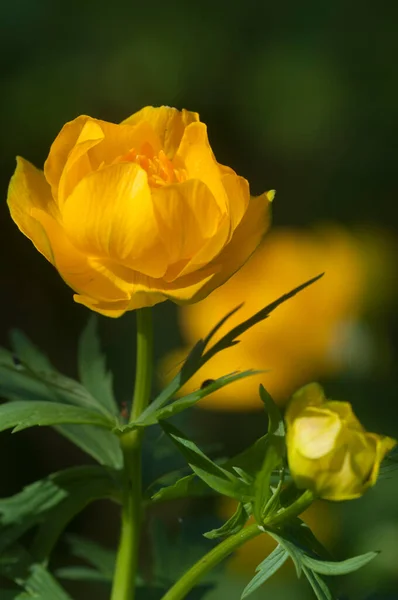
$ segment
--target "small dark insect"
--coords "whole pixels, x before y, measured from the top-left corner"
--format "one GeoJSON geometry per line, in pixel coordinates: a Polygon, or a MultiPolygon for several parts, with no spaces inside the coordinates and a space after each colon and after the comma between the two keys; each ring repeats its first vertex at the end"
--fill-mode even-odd
{"type": "Polygon", "coordinates": [[[215,380],[213,379],[205,379],[207,380],[203,381],[200,387],[200,389],[203,389],[215,382],[215,380]]]}
{"type": "Polygon", "coordinates": [[[128,419],[129,414],[128,411],[128,405],[126,401],[123,401],[121,404],[121,409],[120,414],[122,418],[127,419],[128,419]]]}

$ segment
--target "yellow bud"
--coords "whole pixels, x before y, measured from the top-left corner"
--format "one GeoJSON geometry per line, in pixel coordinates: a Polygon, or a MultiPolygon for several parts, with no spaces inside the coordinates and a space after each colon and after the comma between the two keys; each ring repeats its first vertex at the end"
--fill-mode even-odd
{"type": "Polygon", "coordinates": [[[356,498],[362,495],[368,488],[376,483],[381,462],[385,456],[397,443],[394,439],[366,431],[355,416],[349,403],[327,400],[321,387],[314,382],[305,386],[294,394],[286,412],[288,462],[291,473],[297,487],[312,490],[318,497],[329,500],[343,500],[356,498]]]}
{"type": "Polygon", "coordinates": [[[269,225],[269,207],[273,194],[250,197],[248,181],[216,161],[208,140],[206,127],[196,113],[164,107],[146,107],[117,125],[83,115],[66,124],[53,143],[42,172],[20,157],[9,187],[8,203],[12,217],[20,229],[55,267],[68,285],[76,292],[75,301],[107,316],[117,317],[130,310],[152,305],[170,299],[181,304],[194,302],[205,297],[239,269],[260,243],[269,225]]]}

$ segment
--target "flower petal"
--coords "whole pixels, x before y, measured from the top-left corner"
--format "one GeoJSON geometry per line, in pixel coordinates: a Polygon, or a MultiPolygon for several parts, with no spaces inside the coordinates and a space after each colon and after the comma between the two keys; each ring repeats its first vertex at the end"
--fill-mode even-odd
{"type": "Polygon", "coordinates": [[[248,208],[242,220],[236,229],[230,241],[209,267],[212,266],[216,268],[215,276],[208,282],[192,300],[196,302],[206,296],[214,289],[220,286],[228,279],[245,263],[261,242],[269,226],[270,220],[270,214],[269,207],[270,199],[268,193],[265,193],[257,197],[251,197],[248,208]]]}
{"type": "Polygon", "coordinates": [[[167,106],[157,107],[153,107],[149,106],[142,109],[123,121],[121,125],[136,125],[142,121],[150,124],[157,135],[160,141],[161,146],[169,159],[173,158],[179,146],[184,133],[185,128],[191,123],[199,121],[199,117],[198,113],[188,111],[184,109],[181,111],[167,106]]]}
{"type": "Polygon", "coordinates": [[[216,248],[194,268],[198,269],[204,264],[208,264],[223,247],[226,239],[219,239],[218,232],[223,216],[212,194],[205,184],[198,180],[190,180],[179,184],[170,185],[152,190],[152,195],[154,212],[158,225],[160,237],[168,254],[168,260],[170,267],[165,277],[166,281],[172,281],[180,274],[186,264],[206,246],[209,240],[218,240],[216,248]]]}
{"type": "Polygon", "coordinates": [[[75,145],[85,124],[91,117],[82,115],[71,121],[65,124],[51,146],[49,154],[44,166],[44,172],[46,180],[50,184],[54,198],[58,196],[58,187],[60,178],[70,152],[75,145]]]}
{"type": "Polygon", "coordinates": [[[199,179],[206,184],[214,196],[221,209],[224,213],[229,213],[229,206],[227,194],[222,182],[222,175],[209,143],[207,133],[207,129],[204,123],[196,122],[191,124],[186,128],[176,155],[174,161],[176,168],[182,168],[186,170],[188,178],[199,179]]]}
{"type": "Polygon", "coordinates": [[[63,225],[73,244],[83,252],[93,256],[110,258],[146,275],[156,278],[163,277],[167,267],[167,255],[159,237],[158,226],[153,210],[153,206],[146,172],[134,163],[115,164],[90,174],[80,181],[71,194],[62,210],[63,225]]]}
{"type": "Polygon", "coordinates": [[[43,172],[37,169],[30,163],[21,157],[17,157],[17,167],[10,181],[7,200],[11,215],[14,221],[22,232],[29,238],[38,250],[50,261],[52,253],[46,234],[41,224],[33,215],[33,209],[39,209],[52,212],[56,210],[51,194],[51,189],[44,176],[43,172]]]}

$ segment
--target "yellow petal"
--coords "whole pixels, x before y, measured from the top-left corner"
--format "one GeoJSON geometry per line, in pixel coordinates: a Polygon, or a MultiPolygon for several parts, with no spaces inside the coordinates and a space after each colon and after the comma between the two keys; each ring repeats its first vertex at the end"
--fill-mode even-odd
{"type": "Polygon", "coordinates": [[[228,211],[231,224],[231,236],[233,235],[234,231],[241,221],[248,207],[250,200],[250,194],[248,181],[242,177],[238,176],[235,174],[226,174],[222,176],[222,183],[228,198],[228,211]]]}
{"type": "Polygon", "coordinates": [[[300,454],[309,459],[318,459],[334,450],[342,427],[339,416],[331,414],[320,414],[316,415],[304,412],[305,416],[297,418],[293,425],[293,442],[300,454]]]}
{"type": "Polygon", "coordinates": [[[50,261],[52,252],[48,240],[47,236],[41,224],[32,214],[35,208],[44,211],[54,212],[56,209],[51,194],[51,190],[44,176],[43,172],[35,168],[32,164],[18,156],[16,169],[10,181],[7,200],[11,215],[13,219],[19,228],[33,243],[38,250],[50,261]]]}
{"type": "Polygon", "coordinates": [[[107,302],[83,295],[73,297],[76,302],[83,304],[89,308],[107,316],[118,317],[126,311],[153,305],[168,299],[177,300],[189,301],[206,282],[211,276],[204,277],[198,280],[194,276],[179,279],[178,283],[170,283],[168,284],[161,280],[157,280],[132,271],[120,265],[112,264],[108,262],[107,265],[103,264],[102,272],[122,288],[127,289],[130,297],[128,301],[121,301],[107,302]]]}
{"type": "Polygon", "coordinates": [[[75,291],[103,301],[125,301],[129,299],[128,286],[114,278],[110,278],[108,273],[100,270],[94,259],[79,251],[71,242],[58,222],[49,214],[39,209],[33,209],[33,214],[35,218],[41,225],[51,248],[51,261],[54,265],[65,282],[75,291]]]}
{"type": "Polygon", "coordinates": [[[385,456],[397,445],[397,441],[395,439],[385,436],[380,436],[376,434],[372,434],[376,441],[376,455],[372,471],[370,475],[369,481],[369,485],[372,486],[376,483],[379,473],[381,463],[385,456]]]}
{"type": "Polygon", "coordinates": [[[47,180],[51,187],[54,198],[57,198],[59,181],[66,163],[69,153],[75,145],[85,124],[91,118],[85,115],[83,115],[65,124],[51,146],[49,154],[44,166],[44,173],[47,180]]]}
{"type": "Polygon", "coordinates": [[[225,235],[221,240],[217,234],[223,216],[212,194],[205,184],[198,180],[190,180],[180,184],[170,185],[152,190],[153,206],[159,229],[159,234],[168,255],[168,260],[170,267],[165,278],[168,282],[174,280],[181,272],[189,261],[202,250],[209,240],[217,239],[217,241],[212,254],[207,253],[200,263],[196,263],[196,269],[209,263],[222,248],[225,242],[225,235]]]}
{"type": "Polygon", "coordinates": [[[158,225],[153,212],[153,206],[146,172],[135,163],[123,163],[110,166],[90,174],[80,181],[66,202],[62,210],[63,226],[75,246],[85,253],[94,256],[113,259],[132,269],[152,277],[159,278],[165,273],[167,266],[167,257],[158,234],[158,225]]]}
{"type": "Polygon", "coordinates": [[[317,383],[313,382],[304,386],[294,393],[288,406],[285,415],[285,419],[288,426],[292,425],[297,416],[304,411],[307,407],[312,406],[319,407],[325,404],[326,398],[322,387],[317,383]]]}
{"type": "Polygon", "coordinates": [[[198,179],[204,182],[209,188],[223,212],[228,213],[229,211],[227,195],[222,180],[222,175],[211,148],[209,144],[206,125],[204,123],[196,122],[191,124],[186,128],[176,155],[174,161],[175,167],[185,169],[189,179],[198,179]]]}
{"type": "Polygon", "coordinates": [[[231,240],[224,248],[217,258],[213,261],[212,265],[218,269],[214,276],[200,291],[192,300],[195,302],[205,297],[214,289],[220,286],[228,279],[244,264],[259,245],[269,226],[270,221],[269,206],[269,202],[266,192],[260,196],[251,198],[249,204],[248,208],[242,220],[236,229],[231,240]]]}
{"type": "Polygon", "coordinates": [[[180,144],[185,129],[190,123],[199,121],[199,115],[194,112],[190,112],[184,109],[181,111],[167,106],[157,107],[153,107],[149,106],[142,109],[123,121],[121,125],[136,125],[142,122],[146,122],[150,124],[157,135],[159,139],[160,143],[168,158],[172,159],[180,144]]]}

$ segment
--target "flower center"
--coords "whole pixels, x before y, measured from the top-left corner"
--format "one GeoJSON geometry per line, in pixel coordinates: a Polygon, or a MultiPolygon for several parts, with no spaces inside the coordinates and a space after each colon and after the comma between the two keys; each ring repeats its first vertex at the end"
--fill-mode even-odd
{"type": "Polygon", "coordinates": [[[121,157],[121,161],[127,161],[136,163],[147,172],[148,178],[148,182],[151,187],[160,187],[166,185],[184,182],[187,178],[186,170],[179,168],[175,168],[171,161],[161,149],[158,155],[154,154],[152,149],[148,144],[148,148],[142,148],[143,153],[139,153],[133,148],[125,155],[121,157]]]}

